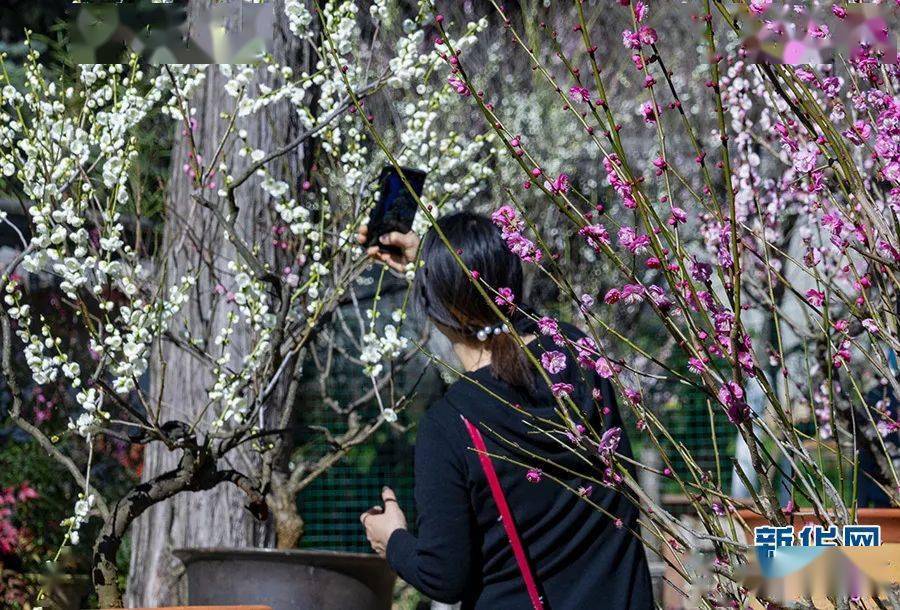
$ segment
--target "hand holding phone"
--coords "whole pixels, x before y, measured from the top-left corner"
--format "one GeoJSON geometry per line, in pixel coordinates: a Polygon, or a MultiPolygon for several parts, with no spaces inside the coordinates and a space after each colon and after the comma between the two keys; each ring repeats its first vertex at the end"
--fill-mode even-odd
{"type": "Polygon", "coordinates": [[[377,247],[381,250],[401,254],[402,247],[380,240],[381,236],[393,233],[405,234],[411,231],[417,208],[416,200],[404,182],[402,177],[405,177],[417,197],[421,195],[427,173],[409,168],[401,168],[403,176],[392,166],[385,166],[379,176],[379,197],[370,214],[364,246],[377,247]]]}
{"type": "MultiPolygon", "coordinates": [[[[418,235],[411,231],[406,233],[393,232],[384,234],[380,237],[378,243],[367,248],[366,252],[369,257],[386,264],[392,269],[400,273],[404,273],[409,263],[415,261],[418,251],[420,239],[418,235]]],[[[357,241],[361,244],[368,244],[368,226],[362,225],[357,235],[357,241]]]]}

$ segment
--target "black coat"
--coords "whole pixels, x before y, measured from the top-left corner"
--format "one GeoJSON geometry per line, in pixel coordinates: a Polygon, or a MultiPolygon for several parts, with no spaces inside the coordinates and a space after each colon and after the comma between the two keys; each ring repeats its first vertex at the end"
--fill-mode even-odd
{"type": "MultiPolygon", "coordinates": [[[[449,603],[463,601],[463,609],[527,609],[532,607],[484,474],[459,414],[463,414],[481,430],[490,453],[503,454],[532,465],[536,462],[500,439],[517,443],[522,448],[584,473],[585,464],[557,442],[533,430],[522,415],[476,385],[481,384],[494,393],[540,417],[557,419],[553,396],[541,379],[535,398],[529,399],[492,375],[488,366],[453,384],[443,398],[429,409],[419,424],[415,453],[415,495],[418,512],[418,537],[398,529],[387,544],[387,560],[403,579],[432,599],[449,603]]],[[[623,521],[621,526],[546,476],[536,483],[526,481],[526,468],[498,459],[492,459],[548,610],[603,609],[649,609],[653,607],[652,586],[642,543],[628,531],[636,528],[637,510],[621,494],[596,484],[589,498],[623,521]]],[[[593,374],[587,375],[567,353],[567,368],[551,378],[576,386],[572,396],[590,422],[598,431],[622,424],[610,383],[593,374]],[[595,386],[601,390],[601,403],[612,411],[604,417],[591,394],[595,386]]],[[[575,489],[587,484],[583,479],[546,466],[543,470],[560,477],[575,489]]],[[[537,338],[531,350],[539,357],[543,350],[569,351],[555,346],[550,338],[537,338]]],[[[618,452],[631,454],[625,432],[618,452]]]]}

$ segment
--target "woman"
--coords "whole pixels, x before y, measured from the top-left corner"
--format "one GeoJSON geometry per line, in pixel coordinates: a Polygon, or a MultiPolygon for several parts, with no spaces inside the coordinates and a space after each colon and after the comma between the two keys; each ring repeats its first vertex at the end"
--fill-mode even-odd
{"type": "MultiPolygon", "coordinates": [[[[371,544],[406,582],[434,600],[480,609],[524,609],[534,607],[503,523],[498,521],[499,509],[463,417],[481,430],[488,452],[531,464],[546,458],[539,472],[496,458],[491,459],[544,606],[550,610],[653,608],[652,588],[642,544],[629,530],[636,530],[637,509],[621,495],[608,487],[594,486],[564,470],[584,471],[585,464],[558,440],[536,431],[530,416],[560,421],[555,412],[556,400],[546,384],[439,237],[433,228],[425,237],[415,288],[420,306],[439,330],[449,338],[466,372],[424,416],[418,426],[415,454],[415,497],[418,510],[417,537],[410,533],[392,490],[384,488],[383,503],[360,516],[371,544]],[[553,477],[580,491],[614,517],[610,518],[550,478],[553,477]],[[519,405],[526,413],[519,412],[510,405],[519,405]]],[[[478,271],[480,281],[494,289],[510,288],[514,295],[521,295],[523,274],[520,260],[508,250],[497,228],[487,218],[463,212],[437,221],[440,228],[469,269],[478,271]]],[[[568,349],[537,332],[534,322],[517,306],[509,319],[538,360],[545,351],[565,352],[566,368],[550,376],[553,383],[572,384],[571,396],[595,431],[622,426],[610,383],[579,366],[568,349]]],[[[382,235],[379,242],[396,248],[396,254],[369,248],[369,255],[401,272],[417,256],[418,240],[414,233],[382,235]]],[[[571,326],[559,329],[572,341],[584,336],[571,326]]],[[[630,455],[627,438],[621,438],[618,453],[630,455]]],[[[365,227],[359,237],[365,242],[365,227]]]]}

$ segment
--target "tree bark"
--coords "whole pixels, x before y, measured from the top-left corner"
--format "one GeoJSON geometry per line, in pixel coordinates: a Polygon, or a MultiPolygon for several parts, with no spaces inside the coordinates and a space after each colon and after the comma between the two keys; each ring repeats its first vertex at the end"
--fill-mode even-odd
{"type": "Polygon", "coordinates": [[[222,484],[230,483],[244,494],[248,511],[257,520],[264,521],[268,515],[266,502],[262,494],[246,476],[233,470],[218,470],[214,459],[206,449],[191,442],[191,446],[185,446],[177,467],[136,486],[117,502],[112,513],[106,518],[97,538],[94,549],[92,579],[102,608],[123,608],[122,598],[118,585],[118,570],[116,557],[124,537],[132,523],[148,509],[167,499],[183,493],[210,490],[222,484]]]}
{"type": "Polygon", "coordinates": [[[284,473],[276,472],[273,476],[273,482],[270,494],[268,496],[269,507],[272,513],[274,524],[277,549],[290,549],[296,547],[304,531],[304,521],[298,510],[295,494],[291,492],[284,473]]]}
{"type": "MultiPolygon", "coordinates": [[[[129,525],[154,504],[162,501],[188,489],[190,476],[187,465],[183,464],[180,468],[159,475],[152,480],[141,484],[118,501],[111,516],[106,519],[95,544],[92,578],[101,608],[118,608],[123,606],[117,580],[116,555],[129,525]]],[[[189,455],[185,455],[183,459],[189,459],[189,455]]]]}
{"type": "MultiPolygon", "coordinates": [[[[207,491],[182,493],[148,507],[136,520],[132,529],[130,570],[126,598],[130,605],[144,607],[185,603],[180,582],[182,567],[170,552],[177,547],[261,547],[274,545],[272,521],[260,524],[244,508],[247,496],[235,485],[219,485],[207,491]]],[[[163,241],[165,257],[161,266],[169,286],[185,275],[198,278],[190,298],[169,329],[178,336],[186,329],[212,351],[216,331],[224,326],[227,313],[234,305],[215,292],[216,284],[230,285],[226,263],[238,256],[213,215],[191,198],[193,186],[181,167],[187,162],[190,149],[179,124],[172,164],[163,241]]],[[[210,366],[172,343],[163,340],[155,352],[151,372],[151,397],[160,401],[160,421],[175,419],[188,422],[200,419],[199,432],[216,416],[207,407],[212,377],[210,366]]],[[[218,114],[231,111],[235,102],[223,92],[226,79],[216,67],[211,67],[206,79],[189,104],[197,109],[195,140],[199,154],[211,160],[228,124],[218,114]]],[[[239,211],[236,222],[238,235],[247,244],[259,246],[261,258],[278,263],[271,234],[276,214],[253,178],[236,192],[239,211]]],[[[295,111],[285,102],[236,123],[236,129],[246,129],[250,145],[273,151],[299,133],[295,111]]],[[[288,30],[286,20],[278,17],[272,36],[268,38],[269,50],[278,61],[301,71],[312,55],[288,30]]],[[[179,458],[160,443],[152,443],[145,451],[143,481],[149,481],[176,468],[179,458]]],[[[292,184],[303,161],[303,147],[268,165],[274,175],[292,184]]],[[[231,467],[250,474],[258,469],[257,457],[232,451],[229,457],[231,467]]],[[[240,362],[250,342],[240,325],[232,336],[233,362],[240,362]]],[[[234,145],[224,150],[234,175],[241,173],[234,145]]],[[[277,408],[286,408],[275,396],[266,421],[278,417],[277,408]]],[[[224,209],[224,202],[208,189],[205,196],[224,209]]],[[[253,87],[270,79],[269,75],[260,70],[253,87]]],[[[283,16],[282,0],[275,1],[276,15],[283,16]]],[[[210,4],[205,0],[190,6],[210,4]]]]}

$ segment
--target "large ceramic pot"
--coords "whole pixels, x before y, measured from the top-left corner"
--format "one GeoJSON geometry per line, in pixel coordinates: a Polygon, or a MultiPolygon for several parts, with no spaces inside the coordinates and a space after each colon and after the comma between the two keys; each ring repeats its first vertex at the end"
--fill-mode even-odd
{"type": "Polygon", "coordinates": [[[264,604],[275,610],[390,610],[395,576],[386,561],[374,555],[320,551],[255,549],[181,549],[174,553],[185,565],[188,585],[188,601],[192,605],[243,604],[264,604]]]}
{"type": "MultiPolygon", "coordinates": [[[[864,525],[877,525],[881,527],[881,540],[883,544],[900,543],[900,509],[890,508],[860,508],[857,512],[857,523],[864,525]]],[[[754,528],[769,525],[769,521],[763,516],[751,510],[745,509],[738,511],[750,530],[751,536],[754,528]]],[[[818,520],[813,512],[805,511],[799,511],[793,515],[791,523],[797,532],[808,524],[819,524],[818,520]]]]}

